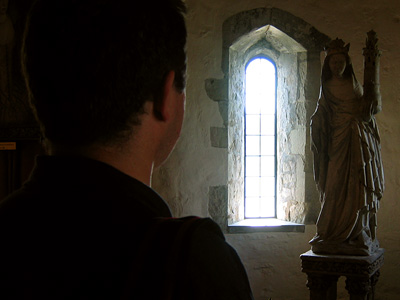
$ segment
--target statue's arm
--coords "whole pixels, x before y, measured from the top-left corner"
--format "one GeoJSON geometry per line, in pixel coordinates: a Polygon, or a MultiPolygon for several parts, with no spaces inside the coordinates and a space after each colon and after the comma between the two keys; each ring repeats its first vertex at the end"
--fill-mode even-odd
{"type": "Polygon", "coordinates": [[[374,115],[382,111],[382,102],[380,96],[379,99],[380,101],[377,100],[373,101],[372,112],[374,115]]]}
{"type": "Polygon", "coordinates": [[[321,98],[318,103],[317,108],[311,119],[311,149],[313,153],[314,171],[314,178],[318,189],[322,194],[325,189],[326,176],[329,157],[328,156],[328,144],[329,130],[327,116],[328,118],[327,111],[321,103],[321,98]]]}
{"type": "Polygon", "coordinates": [[[380,91],[380,60],[381,52],[378,47],[378,41],[376,32],[372,30],[367,33],[366,45],[363,50],[364,60],[364,97],[366,102],[370,104],[370,111],[372,115],[379,113],[382,109],[382,103],[380,91]]]}

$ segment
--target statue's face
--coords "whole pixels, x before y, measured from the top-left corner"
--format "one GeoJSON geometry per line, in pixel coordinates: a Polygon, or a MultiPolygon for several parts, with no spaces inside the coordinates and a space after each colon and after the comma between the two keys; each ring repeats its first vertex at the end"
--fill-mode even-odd
{"type": "Polygon", "coordinates": [[[345,69],[346,67],[346,58],[344,54],[333,54],[330,58],[329,62],[329,66],[333,76],[338,77],[342,77],[345,69]]]}

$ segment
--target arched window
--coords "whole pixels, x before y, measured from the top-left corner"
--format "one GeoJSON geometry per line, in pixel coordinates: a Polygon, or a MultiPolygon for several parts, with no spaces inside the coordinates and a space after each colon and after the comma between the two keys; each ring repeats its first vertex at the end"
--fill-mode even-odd
{"type": "Polygon", "coordinates": [[[246,67],[245,78],[245,107],[244,111],[245,127],[245,188],[245,218],[276,217],[276,137],[276,67],[271,61],[264,57],[256,57],[251,60],[246,67]]]}
{"type": "MultiPolygon", "coordinates": [[[[317,218],[320,208],[312,167],[312,154],[310,150],[309,127],[309,120],[314,111],[319,92],[321,64],[320,55],[323,48],[331,39],[303,20],[277,8],[257,8],[234,15],[224,21],[222,28],[222,58],[221,65],[224,75],[222,79],[210,78],[205,81],[206,94],[216,102],[223,121],[222,127],[210,127],[210,146],[226,150],[226,161],[221,159],[221,164],[226,167],[226,173],[222,171],[218,183],[209,187],[208,213],[217,223],[231,232],[246,232],[246,226],[260,225],[280,220],[306,224],[312,224],[317,218]],[[268,64],[272,61],[275,71],[275,121],[275,168],[266,168],[276,176],[270,182],[270,187],[265,183],[262,159],[262,114],[250,114],[246,98],[250,92],[246,88],[247,82],[252,81],[246,78],[253,60],[268,64]],[[252,125],[258,123],[260,133],[252,134],[252,125]],[[264,202],[260,200],[267,197],[276,198],[271,202],[264,202]],[[250,155],[251,151],[258,151],[259,154],[250,155]],[[274,196],[265,193],[274,191],[274,196]],[[257,146],[249,146],[252,142],[257,146]]],[[[268,80],[259,86],[263,87],[272,81],[268,80]]]]}

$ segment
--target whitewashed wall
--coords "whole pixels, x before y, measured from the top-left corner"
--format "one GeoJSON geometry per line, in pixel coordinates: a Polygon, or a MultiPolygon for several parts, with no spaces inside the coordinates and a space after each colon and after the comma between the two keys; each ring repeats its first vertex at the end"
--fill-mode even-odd
{"type": "MultiPolygon", "coordinates": [[[[383,110],[377,117],[382,143],[382,153],[385,167],[386,189],[378,216],[378,236],[382,247],[386,249],[384,266],[377,287],[376,300],[400,299],[400,287],[398,283],[400,276],[400,206],[399,202],[400,184],[400,0],[334,0],[268,0],[186,0],[189,10],[187,21],[189,37],[188,42],[188,79],[186,115],[181,139],[165,165],[155,172],[152,185],[169,203],[176,216],[193,215],[208,216],[208,186],[225,185],[228,169],[225,149],[213,148],[210,144],[210,127],[223,127],[223,121],[219,112],[218,104],[207,97],[204,86],[206,78],[222,78],[221,61],[222,37],[222,23],[229,17],[239,12],[261,7],[275,7],[288,12],[302,19],[313,26],[322,33],[333,38],[338,37],[351,44],[350,53],[358,79],[362,82],[362,50],[364,46],[366,32],[373,29],[378,33],[379,45],[382,51],[381,66],[381,88],[383,104],[383,110]]],[[[227,235],[228,241],[237,249],[247,270],[256,300],[271,298],[275,300],[308,299],[308,291],[305,285],[306,275],[301,272],[299,255],[309,249],[308,241],[315,233],[315,226],[308,225],[305,233],[262,233],[227,235]]],[[[346,292],[341,290],[338,295],[344,299],[346,292]]]]}

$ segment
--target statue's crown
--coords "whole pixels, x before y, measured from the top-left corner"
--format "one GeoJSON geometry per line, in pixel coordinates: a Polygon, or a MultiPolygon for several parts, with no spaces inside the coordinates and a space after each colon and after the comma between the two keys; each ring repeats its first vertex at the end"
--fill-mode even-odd
{"type": "Polygon", "coordinates": [[[327,56],[334,54],[342,53],[347,55],[349,51],[350,44],[345,45],[344,41],[341,39],[335,38],[337,39],[333,40],[327,44],[324,48],[326,55],[327,56]]]}

